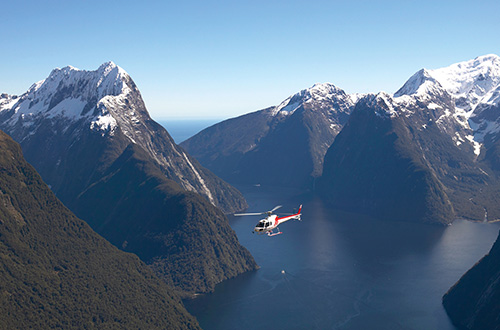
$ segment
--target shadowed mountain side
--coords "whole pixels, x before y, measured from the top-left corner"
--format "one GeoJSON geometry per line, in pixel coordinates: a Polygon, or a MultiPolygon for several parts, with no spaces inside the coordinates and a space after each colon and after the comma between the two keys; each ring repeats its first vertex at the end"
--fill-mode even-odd
{"type": "Polygon", "coordinates": [[[114,244],[127,251],[135,253],[145,262],[152,265],[154,270],[169,283],[173,284],[184,294],[212,291],[217,283],[247,271],[256,269],[256,264],[249,252],[240,245],[224,214],[196,193],[185,191],[175,182],[166,178],[157,164],[151,161],[147,154],[135,144],[130,144],[102,175],[103,177],[79,195],[74,205],[75,212],[88,220],[89,224],[114,244]]]}
{"type": "Polygon", "coordinates": [[[360,101],[351,115],[351,117],[326,154],[323,175],[318,184],[318,190],[329,202],[341,209],[364,212],[383,219],[402,221],[416,221],[449,224],[454,218],[454,210],[442,184],[425,164],[409,131],[400,118],[392,119],[380,117],[366,104],[360,101]]]}
{"type": "Polygon", "coordinates": [[[304,124],[304,113],[297,111],[289,117],[285,123],[276,125],[266,136],[261,139],[258,147],[246,153],[241,159],[238,170],[238,175],[228,180],[234,180],[234,182],[271,184],[286,186],[310,187],[312,181],[311,174],[314,169],[309,147],[309,139],[308,132],[304,124]]]}
{"type": "Polygon", "coordinates": [[[359,100],[347,123],[326,154],[323,175],[318,186],[321,194],[337,206],[343,208],[362,210],[378,217],[446,224],[457,218],[482,221],[500,219],[500,206],[497,201],[500,196],[500,187],[498,178],[474,147],[474,143],[465,143],[460,134],[470,133],[450,114],[455,106],[454,99],[445,91],[439,88],[423,95],[392,97],[384,93],[369,95],[359,100]]]}
{"type": "Polygon", "coordinates": [[[208,128],[180,144],[202,164],[229,182],[249,184],[269,184],[307,189],[312,188],[314,179],[322,174],[324,155],[349,116],[354,104],[354,98],[332,84],[326,83],[316,85],[292,95],[277,106],[258,111],[224,121],[208,128]]]}
{"type": "Polygon", "coordinates": [[[205,166],[226,180],[233,183],[254,184],[258,183],[307,188],[312,186],[313,178],[321,174],[324,154],[335,137],[329,126],[329,122],[318,113],[300,107],[286,118],[269,116],[273,108],[266,109],[222,122],[206,129],[181,144],[188,152],[194,156],[205,166]]]}
{"type": "MultiPolygon", "coordinates": [[[[233,179],[238,180],[241,172],[241,168],[244,164],[242,159],[247,152],[251,151],[260,140],[267,134],[270,129],[271,121],[271,114],[274,107],[273,107],[223,121],[207,128],[180,144],[184,148],[191,154],[213,171],[217,175],[223,177],[227,180],[233,179]]],[[[255,179],[253,178],[247,180],[252,183],[255,179]]]]}
{"type": "MultiPolygon", "coordinates": [[[[40,127],[41,134],[47,130],[47,139],[42,141],[31,136],[23,140],[23,147],[45,177],[51,178],[52,188],[60,199],[79,217],[85,220],[99,233],[118,247],[136,254],[147,263],[151,263],[153,258],[169,259],[171,253],[180,254],[175,257],[187,262],[169,265],[169,275],[162,269],[161,276],[170,283],[181,286],[176,289],[183,293],[206,292],[213,290],[215,285],[225,279],[256,268],[255,262],[246,249],[239,244],[224,215],[200,195],[184,190],[174,181],[167,179],[163,168],[159,166],[141,146],[129,142],[120,127],[116,128],[113,135],[103,137],[97,132],[87,130],[79,131],[76,125],[74,134],[78,134],[78,144],[67,140],[49,123],[40,127]],[[205,226],[216,226],[217,234],[210,238],[194,236],[192,232],[184,231],[183,223],[200,226],[198,233],[212,232],[205,226]],[[164,238],[175,233],[194,238],[177,250],[164,238]],[[222,246],[230,252],[231,258],[219,258],[207,252],[213,250],[213,245],[222,246]],[[190,201],[189,207],[200,207],[203,211],[187,213],[185,199],[190,201]],[[213,268],[200,266],[212,258],[210,264],[213,268]],[[61,160],[54,167],[54,159],[61,160]],[[188,279],[196,279],[189,283],[188,279]],[[194,256],[200,256],[195,261],[194,256]]],[[[212,195],[216,197],[226,192],[219,192],[212,195]]],[[[71,134],[71,126],[64,133],[71,134]]],[[[195,166],[197,162],[193,159],[191,163],[195,166]]],[[[214,176],[207,170],[207,174],[214,176]]]]}
{"type": "Polygon", "coordinates": [[[443,304],[449,316],[454,324],[461,329],[500,329],[500,234],[490,251],[490,252],[468,271],[443,297],[443,304]]]}
{"type": "Polygon", "coordinates": [[[184,308],[179,298],[134,255],[120,251],[94,232],[85,222],[75,217],[54,195],[31,166],[23,158],[20,147],[5,134],[0,132],[0,321],[2,329],[53,328],[76,329],[88,328],[167,329],[199,329],[197,322],[184,308]]]}
{"type": "Polygon", "coordinates": [[[500,173],[500,139],[497,137],[493,138],[489,138],[485,141],[489,148],[486,150],[485,159],[485,160],[491,167],[494,170],[498,173],[500,173]]]}

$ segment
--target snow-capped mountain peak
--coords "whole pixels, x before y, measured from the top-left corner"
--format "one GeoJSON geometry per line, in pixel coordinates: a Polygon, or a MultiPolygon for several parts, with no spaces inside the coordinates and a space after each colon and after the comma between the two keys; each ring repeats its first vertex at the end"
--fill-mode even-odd
{"type": "Polygon", "coordinates": [[[397,91],[394,95],[395,97],[399,97],[407,95],[414,95],[419,96],[427,94],[437,88],[443,88],[440,84],[431,74],[429,70],[425,69],[422,69],[417,72],[404,84],[402,88],[397,91]]]}
{"type": "Polygon", "coordinates": [[[115,69],[117,69],[121,71],[124,71],[121,67],[117,66],[113,61],[109,61],[104,63],[98,68],[97,72],[104,72],[102,73],[106,74],[115,69]]]}
{"type": "Polygon", "coordinates": [[[479,155],[481,146],[486,140],[494,138],[500,131],[500,56],[489,54],[474,59],[453,64],[447,67],[431,70],[423,69],[414,74],[394,95],[399,103],[406,102],[410,104],[425,104],[426,109],[439,115],[435,123],[450,134],[458,146],[463,142],[468,141],[473,145],[475,154],[479,155]]]}
{"type": "Polygon", "coordinates": [[[351,102],[349,95],[347,94],[341,89],[332,84],[327,82],[328,83],[316,83],[311,87],[303,90],[290,96],[278,105],[273,112],[273,116],[280,115],[284,115],[284,116],[293,114],[300,106],[306,104],[326,102],[330,103],[332,102],[337,103],[339,99],[349,99],[351,102]]]}
{"type": "Polygon", "coordinates": [[[480,103],[484,103],[490,101],[492,92],[500,87],[500,57],[496,55],[487,55],[478,57],[473,60],[457,63],[445,68],[431,70],[430,73],[451,95],[458,99],[464,98],[470,105],[472,110],[480,103]]]}
{"type": "MultiPolygon", "coordinates": [[[[182,188],[205,195],[212,204],[227,207],[229,211],[233,206],[230,198],[241,199],[227,190],[222,194],[219,188],[226,185],[211,174],[207,174],[192,158],[176,145],[165,129],[151,119],[145,105],[139,90],[129,75],[121,68],[111,61],[103,64],[97,69],[92,71],[81,70],[71,66],[54,69],[47,78],[35,84],[25,93],[18,97],[5,94],[0,94],[0,128],[7,132],[23,145],[42,145],[53,152],[51,156],[65,154],[75,145],[83,141],[94,141],[89,145],[82,146],[90,149],[113,145],[113,155],[130,145],[145,152],[148,157],[160,166],[165,175],[179,184],[182,188]]],[[[53,164],[60,164],[55,158],[53,164]]]]}
{"type": "Polygon", "coordinates": [[[412,76],[405,84],[402,88],[395,93],[396,97],[407,95],[420,95],[425,94],[434,89],[438,89],[442,88],[457,100],[457,105],[466,111],[474,110],[479,103],[494,103],[500,100],[499,94],[500,82],[500,57],[493,54],[476,57],[475,59],[454,64],[450,66],[433,70],[422,69],[412,76]]]}
{"type": "Polygon", "coordinates": [[[80,70],[72,66],[53,69],[47,78],[32,85],[26,93],[17,98],[12,97],[3,99],[0,103],[0,113],[15,112],[7,121],[12,125],[21,122],[23,126],[30,126],[42,117],[47,118],[63,117],[72,122],[86,117],[89,122],[89,128],[94,129],[113,132],[117,122],[110,113],[108,104],[124,103],[127,96],[135,86],[127,73],[111,61],[103,64],[95,71],[80,70]]]}

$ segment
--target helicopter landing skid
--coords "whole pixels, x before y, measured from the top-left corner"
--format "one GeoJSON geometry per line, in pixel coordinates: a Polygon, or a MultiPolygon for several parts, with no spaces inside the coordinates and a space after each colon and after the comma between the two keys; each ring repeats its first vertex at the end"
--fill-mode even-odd
{"type": "Polygon", "coordinates": [[[283,233],[280,231],[276,233],[269,232],[267,233],[269,237],[275,236],[283,233]]]}

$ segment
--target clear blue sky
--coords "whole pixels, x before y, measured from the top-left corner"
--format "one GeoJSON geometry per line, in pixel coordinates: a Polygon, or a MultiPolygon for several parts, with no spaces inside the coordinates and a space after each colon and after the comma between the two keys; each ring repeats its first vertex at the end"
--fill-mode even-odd
{"type": "Polygon", "coordinates": [[[126,70],[137,84],[153,118],[228,118],[277,104],[288,96],[317,82],[330,82],[349,92],[394,92],[415,72],[423,67],[436,68],[490,53],[500,54],[500,1],[313,1],[237,1],[49,1],[21,1],[2,1],[0,12],[0,93],[21,94],[33,83],[46,78],[53,68],[71,65],[81,69],[94,70],[102,63],[111,60],[126,70]]]}

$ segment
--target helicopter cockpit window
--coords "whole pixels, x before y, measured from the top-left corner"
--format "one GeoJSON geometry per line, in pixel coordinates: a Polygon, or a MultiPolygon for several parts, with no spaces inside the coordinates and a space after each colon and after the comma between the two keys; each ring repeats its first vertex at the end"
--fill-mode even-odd
{"type": "Polygon", "coordinates": [[[263,222],[259,222],[256,227],[264,227],[264,223],[263,222]]]}

